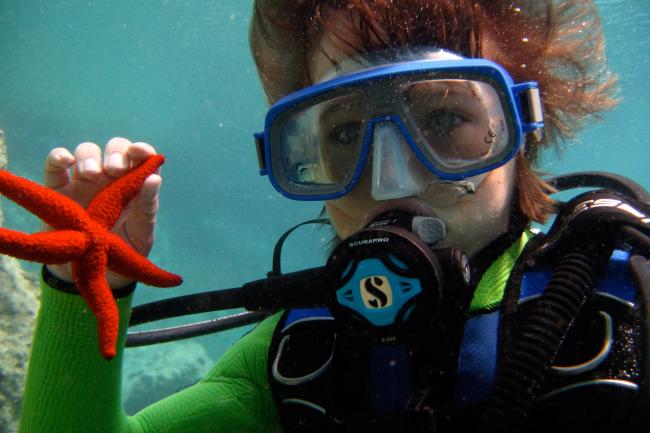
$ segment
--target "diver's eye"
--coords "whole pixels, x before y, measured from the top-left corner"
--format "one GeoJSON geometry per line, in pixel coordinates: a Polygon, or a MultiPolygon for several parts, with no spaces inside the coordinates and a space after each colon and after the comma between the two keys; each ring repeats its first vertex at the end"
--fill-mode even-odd
{"type": "Polygon", "coordinates": [[[463,123],[466,119],[455,111],[445,110],[435,110],[430,113],[426,123],[426,127],[429,132],[438,136],[449,135],[457,127],[463,123]]]}
{"type": "Polygon", "coordinates": [[[350,122],[336,127],[329,132],[328,137],[330,141],[337,144],[346,146],[353,145],[357,143],[361,134],[361,123],[357,122],[350,122]]]}

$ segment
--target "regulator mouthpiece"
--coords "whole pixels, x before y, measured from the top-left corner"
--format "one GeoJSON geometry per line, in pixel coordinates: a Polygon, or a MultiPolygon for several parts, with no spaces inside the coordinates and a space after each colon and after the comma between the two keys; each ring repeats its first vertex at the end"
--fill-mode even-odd
{"type": "Polygon", "coordinates": [[[399,226],[409,231],[417,236],[426,243],[431,246],[446,238],[446,228],[443,222],[438,218],[427,216],[414,216],[405,212],[399,211],[390,211],[377,217],[368,227],[373,228],[384,226],[399,226]]]}

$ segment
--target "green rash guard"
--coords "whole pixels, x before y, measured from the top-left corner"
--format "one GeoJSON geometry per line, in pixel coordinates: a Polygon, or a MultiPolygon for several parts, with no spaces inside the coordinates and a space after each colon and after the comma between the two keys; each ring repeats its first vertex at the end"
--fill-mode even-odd
{"type": "Polygon", "coordinates": [[[99,354],[95,319],[80,296],[55,290],[43,283],[41,303],[30,360],[22,410],[20,433],[49,433],[183,433],[282,432],[267,378],[267,359],[271,337],[280,315],[275,315],[267,319],[232,346],[224,356],[200,382],[154,404],[132,416],[127,416],[122,408],[121,393],[122,355],[132,296],[117,300],[120,313],[120,334],[117,357],[108,362],[99,354]]]}
{"type": "MultiPolygon", "coordinates": [[[[31,354],[23,404],[20,433],[48,432],[63,433],[174,433],[261,432],[270,433],[282,431],[270,388],[267,373],[267,365],[270,342],[281,312],[267,319],[233,345],[211,371],[200,382],[158,402],[132,416],[127,416],[123,410],[121,398],[121,370],[124,341],[131,305],[131,296],[117,300],[120,313],[120,334],[117,357],[108,362],[99,355],[95,319],[80,297],[56,290],[43,283],[41,305],[31,354]]],[[[525,234],[501,255],[488,269],[479,283],[470,309],[472,313],[496,307],[501,301],[508,276],[523,247],[531,235],[525,234]]]]}

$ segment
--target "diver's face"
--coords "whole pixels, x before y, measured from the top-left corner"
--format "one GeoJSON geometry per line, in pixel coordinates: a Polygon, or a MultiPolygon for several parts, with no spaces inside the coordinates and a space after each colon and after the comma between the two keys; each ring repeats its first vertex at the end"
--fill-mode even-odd
{"type": "MultiPolygon", "coordinates": [[[[344,238],[361,229],[383,212],[393,209],[405,210],[417,215],[434,216],[443,221],[447,229],[447,236],[439,246],[459,248],[471,256],[479,251],[508,228],[511,198],[514,186],[515,172],[515,159],[502,166],[472,180],[478,186],[472,195],[455,186],[448,184],[437,185],[416,196],[386,200],[375,200],[372,195],[372,161],[370,157],[365,166],[363,175],[353,190],[348,194],[340,198],[326,202],[326,208],[337,234],[344,238]]],[[[309,64],[311,76],[315,81],[319,81],[332,70],[334,61],[338,64],[347,57],[337,47],[331,44],[327,38],[322,38],[321,50],[315,51],[309,64]]],[[[436,127],[445,129],[441,134],[463,121],[454,114],[454,110],[441,110],[444,116],[435,120],[436,127]]],[[[415,155],[410,154],[405,156],[409,161],[409,167],[416,176],[435,178],[421,163],[415,155]]],[[[456,139],[473,140],[467,136],[475,134],[478,144],[484,139],[486,128],[477,128],[474,132],[470,126],[457,132],[463,136],[456,139]]],[[[478,106],[470,95],[466,100],[453,101],[456,106],[478,106]]],[[[345,73],[363,69],[360,65],[345,61],[345,73]]],[[[335,161],[341,159],[330,157],[325,160],[335,161]]],[[[411,153],[410,149],[406,148],[404,152],[411,153]]],[[[462,95],[463,91],[455,94],[462,95]]]]}

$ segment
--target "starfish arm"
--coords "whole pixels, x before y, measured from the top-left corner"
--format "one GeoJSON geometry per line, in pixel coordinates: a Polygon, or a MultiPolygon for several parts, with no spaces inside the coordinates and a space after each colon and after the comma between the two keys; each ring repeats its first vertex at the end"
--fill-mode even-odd
{"type": "Polygon", "coordinates": [[[87,207],[87,212],[94,221],[102,225],[106,228],[112,228],[119,217],[123,210],[137,194],[141,188],[146,178],[157,170],[164,162],[164,156],[160,155],[152,155],[140,165],[130,170],[124,175],[117,179],[100,191],[87,207]]]}
{"type": "Polygon", "coordinates": [[[158,267],[146,258],[137,252],[117,235],[110,233],[108,243],[109,243],[108,266],[114,271],[122,275],[149,285],[159,287],[173,287],[182,284],[182,277],[164,270],[158,267]]]}
{"type": "Polygon", "coordinates": [[[72,230],[60,230],[29,234],[4,228],[0,229],[0,253],[12,256],[20,259],[38,262],[48,264],[54,264],[65,263],[76,259],[81,256],[88,247],[89,242],[87,237],[83,233],[72,230]]]}
{"type": "Polygon", "coordinates": [[[90,220],[84,209],[74,201],[66,196],[27,179],[15,175],[5,170],[0,170],[0,193],[31,212],[56,229],[70,228],[79,229],[90,220]]]}
{"type": "Polygon", "coordinates": [[[80,294],[96,317],[100,352],[104,358],[111,359],[115,356],[117,340],[119,329],[119,312],[111,290],[106,280],[105,275],[107,260],[107,250],[100,245],[96,244],[77,261],[72,264],[73,277],[80,294]]]}

